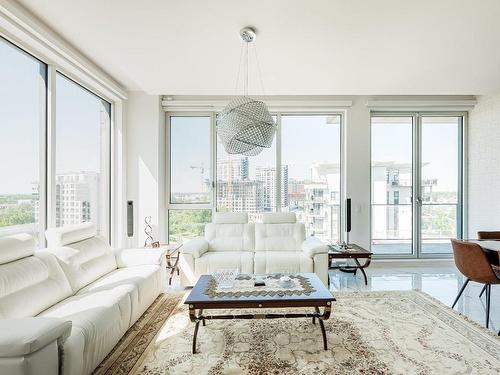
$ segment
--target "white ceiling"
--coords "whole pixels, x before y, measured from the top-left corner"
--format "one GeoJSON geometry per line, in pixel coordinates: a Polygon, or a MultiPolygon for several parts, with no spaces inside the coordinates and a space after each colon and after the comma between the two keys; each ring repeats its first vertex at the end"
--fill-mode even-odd
{"type": "Polygon", "coordinates": [[[500,93],[500,0],[273,0],[155,0],[22,0],[21,3],[130,90],[143,90],[151,94],[194,95],[234,95],[241,43],[238,32],[241,27],[251,24],[258,29],[257,48],[265,91],[261,87],[256,70],[251,73],[250,93],[273,95],[352,95],[487,94],[500,93]]]}

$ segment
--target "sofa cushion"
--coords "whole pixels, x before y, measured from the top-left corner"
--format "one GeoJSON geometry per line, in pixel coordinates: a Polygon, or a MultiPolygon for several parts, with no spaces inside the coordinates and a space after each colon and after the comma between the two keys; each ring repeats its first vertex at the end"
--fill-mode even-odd
{"type": "Polygon", "coordinates": [[[0,265],[0,318],[12,318],[29,317],[34,316],[56,303],[73,294],[70,285],[54,256],[47,254],[37,254],[37,256],[31,256],[8,263],[0,265]]]}
{"type": "Polygon", "coordinates": [[[47,251],[55,255],[59,262],[70,283],[75,294],[78,290],[117,268],[115,256],[111,248],[105,239],[101,237],[94,237],[77,242],[69,244],[63,247],[59,247],[47,249],[47,251]]]}
{"type": "Polygon", "coordinates": [[[254,251],[254,223],[246,224],[211,224],[213,223],[205,225],[205,238],[209,245],[208,250],[211,251],[254,251]]]}
{"type": "Polygon", "coordinates": [[[291,223],[296,223],[296,214],[293,212],[274,212],[272,213],[263,213],[262,218],[262,223],[266,224],[291,223]]]}
{"type": "Polygon", "coordinates": [[[305,237],[305,226],[301,223],[266,224],[260,223],[255,224],[255,252],[264,251],[295,251],[300,250],[305,237]]]}
{"type": "Polygon", "coordinates": [[[83,295],[91,293],[116,289],[126,290],[129,295],[131,303],[131,319],[129,323],[129,328],[138,319],[151,304],[162,290],[162,284],[167,280],[161,280],[163,273],[159,272],[161,266],[157,265],[142,265],[117,269],[93,282],[80,290],[76,295],[83,295]]]}
{"type": "Polygon", "coordinates": [[[60,247],[94,237],[97,235],[97,232],[94,224],[90,222],[85,222],[80,224],[54,228],[49,229],[45,232],[46,240],[47,238],[48,247],[60,247]]]}
{"type": "Polygon", "coordinates": [[[38,315],[44,317],[53,317],[66,319],[72,321],[72,329],[71,334],[64,346],[64,351],[72,360],[82,364],[81,374],[89,374],[98,365],[117,343],[129,327],[131,312],[131,304],[127,286],[112,288],[114,289],[86,293],[72,296],[56,304],[38,315]],[[74,345],[80,341],[81,345],[74,345]]]}
{"type": "Polygon", "coordinates": [[[248,223],[248,214],[245,212],[217,212],[214,216],[214,223],[219,224],[244,224],[248,223]]]}
{"type": "Polygon", "coordinates": [[[202,257],[194,259],[196,276],[199,276],[203,274],[209,274],[221,269],[238,268],[241,273],[253,273],[254,265],[254,252],[207,252],[202,257]]]}
{"type": "Polygon", "coordinates": [[[0,264],[4,264],[19,259],[30,256],[34,254],[35,246],[35,242],[34,238],[30,234],[24,233],[14,235],[0,238],[0,264]]]}
{"type": "Polygon", "coordinates": [[[274,273],[287,271],[290,272],[313,272],[313,260],[301,251],[269,251],[267,252],[256,252],[254,260],[255,264],[255,273],[274,273]]]}

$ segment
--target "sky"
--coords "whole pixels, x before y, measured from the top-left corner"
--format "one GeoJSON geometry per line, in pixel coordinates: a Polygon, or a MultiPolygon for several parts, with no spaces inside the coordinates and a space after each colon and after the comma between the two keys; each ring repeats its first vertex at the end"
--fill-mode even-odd
{"type": "MultiPolygon", "coordinates": [[[[456,191],[458,182],[458,117],[450,117],[448,122],[435,122],[431,117],[423,118],[422,123],[422,179],[437,178],[439,183],[433,189],[437,191],[456,191]]],[[[384,123],[380,121],[372,125],[372,144],[371,148],[372,160],[377,161],[392,161],[408,163],[412,164],[412,129],[411,116],[399,122],[384,123]]]]}
{"type": "MultiPolygon", "coordinates": [[[[0,194],[31,194],[31,183],[39,180],[40,127],[45,124],[44,98],[44,65],[0,38],[0,161],[0,194]]],[[[101,99],[90,93],[63,76],[58,75],[56,81],[56,173],[63,173],[75,171],[100,171],[100,112],[104,107],[101,99]]]]}

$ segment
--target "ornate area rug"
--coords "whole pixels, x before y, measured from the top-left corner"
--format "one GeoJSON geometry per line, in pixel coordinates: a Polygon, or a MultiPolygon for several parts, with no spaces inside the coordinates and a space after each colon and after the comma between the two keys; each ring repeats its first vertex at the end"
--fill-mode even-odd
{"type": "Polygon", "coordinates": [[[329,349],[324,352],[319,325],[313,325],[310,319],[241,320],[207,321],[207,327],[200,326],[198,337],[198,354],[191,354],[192,339],[194,324],[189,321],[187,309],[181,304],[168,318],[156,337],[142,355],[134,348],[129,356],[140,356],[130,373],[137,374],[153,375],[162,374],[373,374],[500,374],[500,339],[492,333],[465,318],[429,296],[417,291],[401,292],[363,292],[337,293],[331,317],[325,322],[329,349]]]}

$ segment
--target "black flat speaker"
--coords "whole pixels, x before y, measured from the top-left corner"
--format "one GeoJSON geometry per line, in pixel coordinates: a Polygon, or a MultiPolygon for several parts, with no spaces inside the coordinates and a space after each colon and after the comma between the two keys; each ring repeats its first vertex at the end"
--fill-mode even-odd
{"type": "Polygon", "coordinates": [[[133,216],[133,201],[127,201],[127,236],[129,237],[133,237],[134,233],[134,229],[133,222],[134,221],[133,216]]]}
{"type": "Polygon", "coordinates": [[[346,200],[346,224],[345,229],[348,234],[351,230],[351,200],[352,199],[348,198],[346,200]]]}

